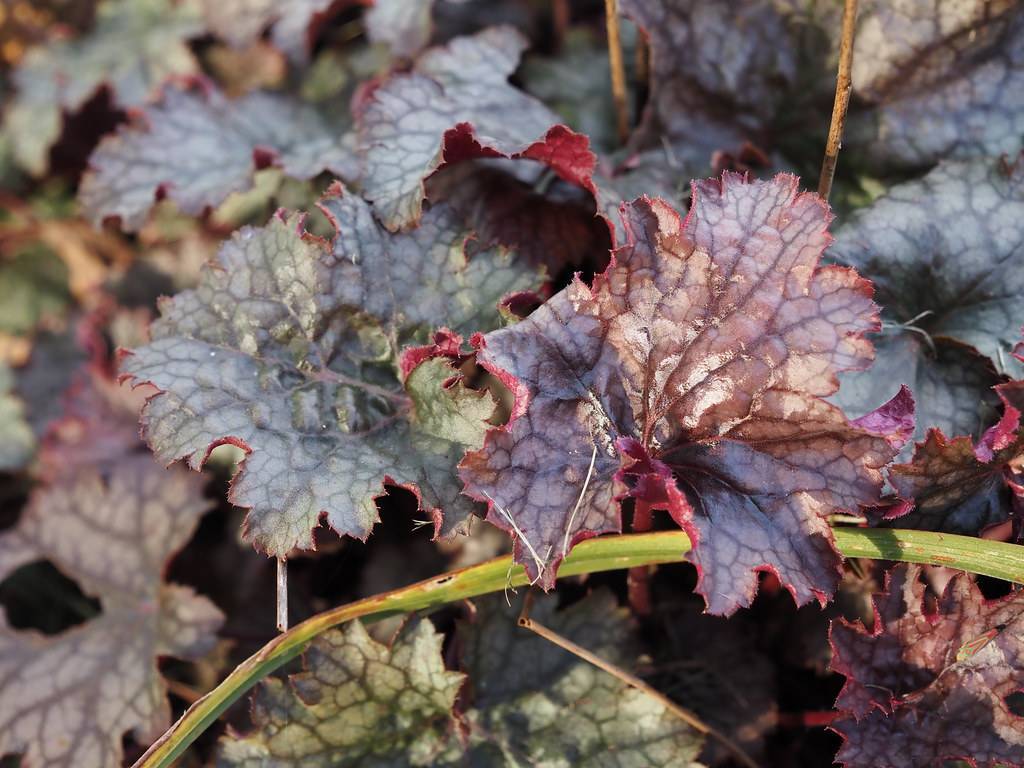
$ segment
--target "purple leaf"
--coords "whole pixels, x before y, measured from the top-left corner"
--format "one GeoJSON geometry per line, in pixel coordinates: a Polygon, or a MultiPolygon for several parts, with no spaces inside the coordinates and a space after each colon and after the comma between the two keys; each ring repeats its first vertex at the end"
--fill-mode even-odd
{"type": "Polygon", "coordinates": [[[180,469],[167,471],[144,455],[124,458],[108,469],[106,478],[92,467],[74,472],[50,486],[38,488],[16,526],[0,535],[0,580],[22,565],[45,558],[78,583],[85,593],[99,598],[103,612],[86,623],[50,638],[34,632],[12,630],[0,617],[0,754],[23,753],[24,768],[93,766],[108,768],[122,765],[122,736],[130,732],[142,743],[155,738],[170,724],[170,708],[157,662],[160,656],[197,659],[212,648],[223,617],[215,605],[186,587],[162,581],[169,560],[189,539],[200,517],[211,506],[203,497],[201,480],[180,469]]]}
{"type": "Polygon", "coordinates": [[[975,445],[967,435],[949,438],[937,429],[930,430],[925,441],[917,444],[911,462],[894,465],[890,471],[890,480],[898,495],[912,505],[897,506],[888,519],[894,519],[899,527],[974,535],[991,526],[1006,521],[1014,513],[1014,496],[1019,463],[1024,455],[1024,430],[1020,429],[1021,412],[1024,408],[1024,382],[1013,382],[995,387],[1003,403],[1004,413],[999,422],[988,430],[975,445]]]}
{"type": "MultiPolygon", "coordinates": [[[[520,324],[485,336],[478,359],[510,386],[517,396],[510,424],[488,434],[483,450],[468,454],[462,465],[468,493],[490,503],[488,519],[514,534],[516,556],[533,578],[550,589],[558,564],[575,541],[621,528],[619,501],[627,496],[668,511],[694,540],[693,561],[702,572],[698,588],[713,613],[729,613],[753,600],[757,570],[774,569],[799,603],[832,594],[839,576],[839,558],[833,547],[827,516],[875,502],[881,485],[880,470],[895,452],[899,435],[877,433],[847,421],[841,411],[820,398],[836,392],[838,371],[867,366],[873,350],[862,334],[877,327],[870,285],[849,269],[819,266],[830,216],[819,197],[798,193],[796,177],[781,175],[770,182],[748,182],[728,172],[720,179],[694,185],[695,204],[685,222],[665,201],[641,199],[622,208],[628,244],[617,250],[612,265],[589,288],[578,279],[520,324]]],[[[884,413],[903,430],[904,417],[892,418],[899,407],[910,408],[903,396],[884,413]]]]}
{"type": "Polygon", "coordinates": [[[851,768],[888,768],[941,765],[950,760],[965,760],[973,766],[1021,765],[1024,758],[1024,718],[1011,710],[1006,697],[1024,688],[1024,599],[1019,591],[1000,600],[986,601],[970,577],[959,573],[935,603],[926,598],[920,567],[901,565],[891,571],[886,591],[876,597],[876,613],[873,631],[841,621],[832,623],[833,669],[848,678],[836,704],[844,716],[832,726],[845,738],[836,760],[851,768]]]}

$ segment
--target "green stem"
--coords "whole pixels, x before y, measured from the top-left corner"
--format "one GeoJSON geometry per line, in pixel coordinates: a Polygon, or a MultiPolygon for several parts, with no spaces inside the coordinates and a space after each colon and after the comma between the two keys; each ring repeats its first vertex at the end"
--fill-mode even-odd
{"type": "MultiPolygon", "coordinates": [[[[506,556],[326,611],[282,633],[234,669],[217,687],[201,698],[134,764],[133,768],[168,768],[225,710],[261,679],[301,654],[316,636],[335,626],[359,617],[371,621],[410,611],[429,611],[457,601],[529,583],[521,567],[512,568],[511,558],[506,556]]],[[[1020,546],[968,537],[910,530],[834,528],[838,550],[845,556],[942,565],[1024,584],[1024,550],[1020,546]]],[[[687,536],[680,531],[598,537],[578,544],[562,563],[558,576],[562,577],[664,563],[683,561],[691,546],[687,536]]]]}

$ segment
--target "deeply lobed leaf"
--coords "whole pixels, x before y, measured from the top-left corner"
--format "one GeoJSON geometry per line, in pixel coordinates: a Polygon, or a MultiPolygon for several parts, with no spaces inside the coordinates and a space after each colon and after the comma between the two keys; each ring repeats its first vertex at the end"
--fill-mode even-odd
{"type": "Polygon", "coordinates": [[[158,657],[198,658],[211,648],[223,617],[213,604],[186,587],[162,582],[168,559],[187,541],[208,504],[203,498],[200,480],[181,470],[164,471],[147,456],[126,457],[110,468],[107,479],[90,467],[37,491],[15,527],[0,535],[0,579],[33,560],[47,559],[80,584],[84,592],[99,598],[103,613],[85,624],[49,638],[33,631],[14,631],[0,620],[0,754],[22,753],[25,768],[86,765],[107,768],[122,765],[122,736],[129,731],[142,743],[158,736],[169,723],[170,709],[157,663],[158,657]]]}
{"type": "Polygon", "coordinates": [[[911,461],[894,465],[890,471],[890,480],[897,494],[905,501],[892,509],[886,517],[902,527],[975,535],[987,528],[1011,519],[1024,499],[1019,476],[1024,455],[1024,429],[1019,425],[1024,407],[1024,382],[1017,381],[998,386],[996,390],[1003,403],[1004,413],[999,422],[987,431],[976,446],[968,436],[949,438],[937,429],[930,430],[925,441],[917,445],[911,461]]]}
{"type": "Polygon", "coordinates": [[[484,336],[477,359],[511,386],[517,397],[509,426],[489,433],[482,450],[469,453],[461,466],[468,493],[489,503],[488,519],[514,535],[517,560],[546,588],[553,586],[557,565],[575,541],[620,528],[620,503],[625,497],[669,512],[696,544],[692,559],[701,572],[698,588],[713,613],[729,613],[753,600],[757,570],[774,569],[799,603],[834,592],[839,570],[827,516],[874,502],[881,486],[881,469],[908,435],[909,395],[901,392],[883,411],[854,423],[821,398],[836,391],[838,371],[868,365],[872,347],[862,334],[878,327],[869,285],[849,269],[818,266],[827,242],[828,209],[816,196],[798,193],[796,177],[781,175],[770,182],[750,182],[727,172],[721,180],[696,183],[692,210],[684,223],[666,202],[642,199],[622,208],[628,242],[590,288],[577,279],[522,323],[484,336]]]}
{"type": "Polygon", "coordinates": [[[877,596],[874,630],[869,633],[859,626],[840,622],[832,624],[833,668],[848,678],[836,704],[845,715],[833,725],[845,740],[836,760],[847,766],[884,768],[907,765],[941,765],[950,760],[963,759],[973,766],[1020,765],[1024,754],[1024,720],[1012,711],[1006,698],[1024,687],[1024,653],[1020,642],[1024,632],[1024,601],[1018,592],[996,601],[986,601],[972,579],[959,573],[933,605],[927,601],[919,567],[900,565],[890,573],[887,591],[877,596]]]}

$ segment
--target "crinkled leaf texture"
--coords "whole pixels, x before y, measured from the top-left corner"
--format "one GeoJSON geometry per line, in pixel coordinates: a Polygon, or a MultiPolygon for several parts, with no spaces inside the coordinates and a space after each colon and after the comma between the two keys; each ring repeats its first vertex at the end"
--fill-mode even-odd
{"type": "Polygon", "coordinates": [[[685,222],[665,201],[641,199],[622,208],[628,242],[590,288],[577,279],[523,322],[482,339],[478,359],[512,388],[517,397],[509,425],[488,434],[483,450],[468,454],[461,467],[468,494],[490,502],[488,519],[514,534],[516,556],[532,577],[550,589],[558,564],[575,541],[621,528],[619,502],[626,497],[669,512],[694,541],[693,561],[701,572],[698,588],[713,613],[728,614],[754,599],[758,570],[773,569],[800,604],[832,594],[838,581],[840,556],[834,550],[828,515],[875,502],[881,485],[880,471],[909,433],[912,402],[904,391],[882,410],[854,423],[821,398],[837,390],[836,372],[869,364],[873,350],[862,334],[877,327],[870,285],[850,269],[818,265],[829,239],[827,206],[815,195],[798,192],[796,177],[782,174],[769,182],[748,182],[736,173],[694,185],[694,204],[685,222]]]}
{"type": "Polygon", "coordinates": [[[986,431],[976,446],[968,436],[947,437],[938,429],[929,430],[926,440],[916,446],[912,461],[890,467],[890,481],[897,494],[908,503],[896,506],[888,518],[901,527],[974,535],[989,527],[1006,521],[1022,503],[1024,492],[1019,475],[1024,459],[1024,430],[1021,426],[1021,414],[1024,410],[1024,382],[1018,381],[998,386],[996,390],[1003,403],[1004,413],[998,423],[986,431]],[[914,509],[901,515],[911,503],[914,509]]]}
{"type": "Polygon", "coordinates": [[[168,559],[186,542],[209,503],[203,497],[200,479],[180,469],[164,470],[145,455],[122,459],[105,478],[90,468],[37,491],[15,527],[0,536],[0,578],[34,560],[47,559],[101,602],[102,613],[85,624],[51,637],[32,631],[15,631],[0,623],[0,754],[22,753],[25,768],[77,767],[116,768],[122,764],[122,735],[130,731],[141,743],[157,737],[169,723],[170,710],[157,664],[158,657],[198,658],[212,648],[222,615],[211,602],[184,586],[162,583],[168,559]]]}
{"type": "MultiPolygon", "coordinates": [[[[881,167],[921,167],[942,158],[992,157],[1020,151],[1024,134],[1024,9],[1017,2],[947,4],[936,0],[870,0],[861,6],[855,43],[853,81],[862,103],[849,119],[848,140],[855,149],[864,151],[881,167]]],[[[840,27],[835,24],[831,34],[837,37],[840,27]]]]}
{"type": "Polygon", "coordinates": [[[991,367],[1020,379],[1024,367],[1011,353],[1019,338],[1024,294],[1024,160],[1011,164],[981,160],[966,162],[944,162],[921,179],[896,186],[868,208],[856,212],[837,235],[829,256],[873,279],[885,324],[876,345],[878,358],[874,367],[864,372],[843,375],[843,386],[834,400],[848,412],[863,413],[879,398],[891,396],[903,382],[911,387],[920,403],[917,436],[921,440],[929,427],[938,427],[948,435],[979,434],[992,411],[983,408],[996,381],[991,367]],[[992,362],[977,358],[974,349],[992,362]]]}
{"type": "Polygon", "coordinates": [[[429,49],[420,56],[411,72],[396,74],[377,87],[357,118],[360,154],[364,157],[363,191],[385,225],[392,230],[407,228],[419,219],[425,194],[424,181],[444,164],[476,157],[506,157],[534,159],[547,165],[562,178],[593,192],[591,176],[596,161],[587,138],[560,124],[560,118],[535,99],[513,87],[506,81],[515,69],[527,41],[511,27],[489,28],[475,35],[455,39],[445,46],[429,49]]]}
{"type": "MultiPolygon", "coordinates": [[[[222,738],[218,767],[227,768],[354,765],[503,767],[517,764],[551,768],[568,765],[590,767],[692,765],[704,738],[652,698],[534,634],[518,628],[514,612],[499,597],[482,600],[473,621],[458,626],[458,647],[463,651],[466,674],[446,670],[441,653],[442,638],[426,620],[401,633],[390,648],[372,640],[358,621],[316,639],[305,657],[305,671],[285,682],[274,679],[264,682],[253,697],[253,733],[222,738]],[[461,691],[459,713],[452,711],[461,691]]],[[[554,599],[539,600],[531,616],[617,665],[631,666],[637,645],[628,616],[608,593],[597,593],[559,613],[554,599]]]]}
{"type": "Polygon", "coordinates": [[[452,712],[464,675],[446,670],[441,653],[442,638],[427,619],[404,631],[390,648],[373,640],[358,620],[319,636],[304,655],[305,671],[291,677],[289,682],[272,678],[261,683],[252,700],[253,733],[241,736],[232,734],[222,739],[217,765],[223,768],[364,765],[387,766],[436,766],[436,758],[455,737],[456,722],[452,712]]]}
{"type": "Polygon", "coordinates": [[[461,495],[455,466],[466,449],[479,447],[494,405],[489,396],[466,389],[445,356],[459,356],[460,335],[499,327],[498,301],[506,294],[536,288],[541,275],[500,248],[477,252],[467,261],[465,247],[469,235],[448,207],[432,206],[416,230],[395,236],[380,228],[366,202],[337,190],[320,205],[338,229],[332,245],[304,233],[301,215],[276,215],[264,229],[243,228],[223,246],[215,262],[203,270],[199,286],[165,302],[152,329],[152,342],[125,357],[122,371],[136,381],[149,381],[161,391],[145,408],[142,428],[151,447],[164,462],[184,458],[197,470],[216,444],[233,443],[249,453],[230,490],[233,502],[249,509],[244,531],[259,549],[275,555],[313,546],[312,532],[322,514],[339,534],[366,539],[378,518],[375,502],[384,482],[416,490],[421,507],[434,515],[436,533],[459,531],[472,511],[472,501],[461,495]],[[435,328],[434,344],[402,352],[403,345],[427,345],[435,328]]]}
{"type": "Polygon", "coordinates": [[[118,218],[124,230],[137,231],[145,222],[152,205],[165,197],[174,201],[184,213],[196,215],[223,202],[230,193],[250,188],[253,171],[272,165],[280,166],[287,175],[300,179],[310,178],[327,169],[346,179],[359,173],[352,149],[354,138],[342,127],[329,122],[316,109],[284,95],[256,91],[233,101],[227,98],[211,84],[197,84],[189,87],[166,86],[161,100],[130,124],[104,139],[90,158],[91,167],[80,186],[79,199],[86,216],[98,225],[107,218],[118,218]]]}
{"type": "MultiPolygon", "coordinates": [[[[795,156],[811,152],[798,134],[827,130],[841,30],[842,3],[779,2],[775,0],[743,0],[731,3],[710,3],[699,0],[623,0],[621,8],[645,30],[651,44],[650,99],[633,142],[634,149],[670,144],[691,175],[703,174],[717,151],[734,152],[746,141],[795,156]]],[[[853,70],[854,99],[850,109],[843,149],[852,161],[867,160],[880,170],[926,167],[944,158],[990,157],[1020,151],[1024,125],[1024,12],[1017,2],[947,4],[933,0],[863,0],[859,5],[853,70]]]]}
{"type": "Polygon", "coordinates": [[[835,704],[845,715],[833,725],[845,740],[836,760],[851,768],[901,768],[905,766],[941,766],[946,760],[963,759],[973,766],[1019,766],[1024,764],[1024,718],[1010,710],[1006,697],[1024,688],[1024,597],[1017,591],[1000,600],[986,601],[971,577],[959,573],[934,604],[927,599],[919,567],[900,565],[890,573],[887,591],[877,597],[873,632],[841,621],[832,625],[833,668],[848,678],[835,704]]]}
{"type": "Polygon", "coordinates": [[[60,135],[64,112],[73,113],[82,107],[104,86],[108,86],[114,105],[125,108],[142,105],[158,85],[168,76],[193,74],[198,71],[198,64],[185,41],[202,33],[202,25],[194,2],[165,0],[113,0],[100,5],[94,28],[82,38],[70,41],[58,40],[29,51],[12,78],[19,93],[6,110],[4,131],[11,139],[14,156],[20,165],[32,174],[41,175],[47,170],[49,151],[60,135]]]}
{"type": "Polygon", "coordinates": [[[669,144],[684,176],[705,175],[711,168],[713,155],[720,151],[738,152],[746,140],[763,143],[772,120],[795,109],[802,95],[796,91],[800,74],[818,71],[813,67],[802,68],[798,59],[799,43],[791,34],[786,6],[766,0],[748,0],[732,3],[708,3],[697,0],[623,0],[621,9],[646,31],[651,47],[650,87],[651,95],[632,143],[647,148],[669,144]]]}
{"type": "MultiPolygon", "coordinates": [[[[460,623],[457,637],[468,677],[465,721],[469,734],[467,759],[452,764],[482,766],[533,765],[549,768],[568,765],[590,768],[620,766],[694,766],[704,738],[658,701],[516,624],[520,605],[508,606],[500,596],[480,601],[473,621],[460,623]]],[[[559,612],[554,596],[536,601],[531,610],[531,618],[617,666],[632,670],[640,653],[634,624],[609,592],[599,591],[559,612]]]]}

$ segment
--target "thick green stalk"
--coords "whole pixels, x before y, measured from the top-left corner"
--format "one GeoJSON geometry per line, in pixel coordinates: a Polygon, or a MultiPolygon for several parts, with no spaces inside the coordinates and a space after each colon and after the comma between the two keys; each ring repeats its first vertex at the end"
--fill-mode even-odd
{"type": "MultiPolygon", "coordinates": [[[[208,726],[257,682],[302,653],[318,634],[356,617],[371,621],[409,611],[428,611],[459,600],[526,585],[527,580],[522,567],[513,568],[510,557],[506,556],[321,613],[281,634],[233,670],[217,687],[193,704],[175,724],[135,763],[134,768],[168,768],[208,726]]],[[[908,530],[835,528],[837,546],[845,557],[860,557],[941,565],[1024,584],[1024,547],[962,536],[908,530]]],[[[582,542],[567,556],[558,573],[561,577],[663,563],[682,561],[691,546],[684,532],[667,532],[601,537],[582,542]]]]}

